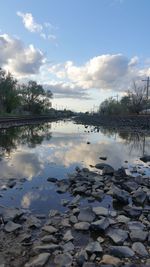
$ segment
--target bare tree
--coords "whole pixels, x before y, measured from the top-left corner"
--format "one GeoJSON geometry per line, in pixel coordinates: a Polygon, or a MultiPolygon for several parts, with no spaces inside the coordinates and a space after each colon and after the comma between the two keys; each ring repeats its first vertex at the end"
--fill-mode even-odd
{"type": "Polygon", "coordinates": [[[137,86],[135,82],[133,82],[133,86],[132,90],[128,91],[128,94],[130,101],[129,107],[132,112],[138,114],[143,110],[146,104],[146,89],[145,87],[137,86]]]}

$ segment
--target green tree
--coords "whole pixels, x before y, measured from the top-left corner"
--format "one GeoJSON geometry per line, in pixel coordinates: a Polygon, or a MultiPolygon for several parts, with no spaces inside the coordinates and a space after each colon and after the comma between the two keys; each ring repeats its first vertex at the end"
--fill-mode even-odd
{"type": "Polygon", "coordinates": [[[50,90],[49,91],[45,91],[43,87],[35,81],[29,81],[28,84],[24,84],[20,86],[20,93],[22,97],[22,103],[25,109],[31,113],[38,114],[47,111],[51,106],[51,104],[50,99],[52,98],[52,94],[50,90]]]}
{"type": "Polygon", "coordinates": [[[0,69],[0,110],[1,112],[5,112],[10,113],[19,106],[20,102],[19,94],[18,90],[17,79],[16,81],[10,73],[6,73],[4,70],[0,69]]]}

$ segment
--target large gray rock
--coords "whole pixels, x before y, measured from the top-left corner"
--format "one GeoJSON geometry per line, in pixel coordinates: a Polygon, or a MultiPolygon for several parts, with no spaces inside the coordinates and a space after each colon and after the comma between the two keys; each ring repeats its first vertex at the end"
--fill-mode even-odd
{"type": "Polygon", "coordinates": [[[98,216],[109,216],[109,215],[113,217],[115,217],[117,215],[116,211],[112,211],[104,207],[93,207],[93,212],[98,216]]]}
{"type": "Polygon", "coordinates": [[[102,174],[105,175],[113,175],[114,173],[114,168],[111,166],[107,164],[103,163],[99,163],[95,165],[95,168],[102,170],[102,174]]]}
{"type": "Polygon", "coordinates": [[[74,223],[74,227],[76,230],[80,230],[85,231],[89,229],[90,225],[88,222],[80,222],[75,224],[74,223]]]}
{"type": "Polygon", "coordinates": [[[40,228],[41,226],[41,220],[32,215],[28,217],[26,221],[27,224],[29,228],[31,228],[35,227],[36,228],[40,228]]]}
{"type": "Polygon", "coordinates": [[[110,254],[120,258],[128,258],[133,257],[135,253],[134,252],[134,251],[127,246],[111,246],[109,249],[110,254]]]}
{"type": "Polygon", "coordinates": [[[102,217],[104,218],[100,218],[102,219],[96,221],[92,223],[91,222],[90,228],[91,230],[98,231],[104,231],[108,228],[110,224],[109,219],[102,217]]]}
{"type": "Polygon", "coordinates": [[[130,196],[128,192],[124,190],[122,190],[119,188],[115,186],[113,188],[113,196],[120,202],[124,204],[128,204],[130,199],[130,196]]]}
{"type": "Polygon", "coordinates": [[[68,230],[64,235],[63,240],[67,242],[68,242],[74,239],[74,237],[72,235],[71,230],[68,230]]]}
{"type": "Polygon", "coordinates": [[[46,225],[42,227],[42,230],[51,234],[53,234],[57,232],[57,229],[54,227],[50,225],[46,225]]]}
{"type": "Polygon", "coordinates": [[[60,254],[56,256],[55,255],[54,262],[55,263],[57,267],[63,267],[61,266],[69,267],[71,266],[73,258],[72,257],[69,253],[63,253],[65,254],[60,254]]]}
{"type": "Polygon", "coordinates": [[[138,221],[131,221],[127,223],[129,230],[141,230],[145,228],[145,225],[142,223],[138,221]]]}
{"type": "Polygon", "coordinates": [[[6,223],[4,230],[5,228],[5,231],[9,233],[13,232],[22,228],[23,227],[19,224],[17,224],[11,221],[9,221],[8,223],[7,221],[7,225],[6,223]]]}
{"type": "Polygon", "coordinates": [[[140,242],[135,242],[134,244],[133,242],[132,248],[138,255],[143,256],[148,256],[148,253],[144,245],[140,242]]]}
{"type": "Polygon", "coordinates": [[[129,219],[128,217],[123,215],[120,215],[116,218],[117,222],[126,224],[127,223],[130,221],[130,217],[129,219]]]}
{"type": "Polygon", "coordinates": [[[63,247],[64,252],[69,252],[74,250],[74,246],[72,242],[68,242],[64,244],[63,247]]]}
{"type": "Polygon", "coordinates": [[[139,204],[143,204],[146,198],[146,194],[147,193],[143,192],[143,190],[139,190],[141,191],[137,191],[133,194],[132,198],[135,203],[139,204]]]}
{"type": "Polygon", "coordinates": [[[140,216],[142,212],[142,208],[141,207],[131,206],[127,205],[129,206],[124,207],[124,209],[128,214],[130,217],[135,218],[139,218],[139,216],[140,216]]]}
{"type": "Polygon", "coordinates": [[[87,208],[82,208],[80,211],[79,215],[78,216],[78,220],[80,221],[89,222],[93,222],[95,218],[95,214],[90,207],[85,207],[87,208]]]}
{"type": "Polygon", "coordinates": [[[50,256],[50,253],[42,253],[32,259],[27,263],[26,262],[25,267],[43,267],[46,263],[48,260],[50,256]]]}
{"type": "Polygon", "coordinates": [[[124,242],[128,237],[128,232],[124,230],[118,229],[116,229],[110,228],[107,233],[107,237],[108,236],[112,239],[114,243],[120,245],[124,243],[124,242]]]}
{"type": "Polygon", "coordinates": [[[130,235],[130,239],[135,242],[140,241],[141,242],[146,240],[148,235],[148,232],[138,229],[139,230],[132,230],[129,235],[130,235]]]}
{"type": "Polygon", "coordinates": [[[129,182],[126,182],[123,184],[123,188],[126,190],[131,193],[133,191],[137,190],[139,186],[136,182],[132,181],[127,181],[129,182]]]}
{"type": "Polygon", "coordinates": [[[24,214],[24,211],[20,209],[14,208],[7,208],[3,209],[5,208],[0,208],[0,213],[2,214],[4,222],[12,221],[19,218],[20,217],[24,214]]]}
{"type": "Polygon", "coordinates": [[[101,246],[98,241],[94,241],[96,242],[92,242],[87,245],[85,249],[87,252],[92,254],[93,253],[101,253],[103,250],[101,246]]]}

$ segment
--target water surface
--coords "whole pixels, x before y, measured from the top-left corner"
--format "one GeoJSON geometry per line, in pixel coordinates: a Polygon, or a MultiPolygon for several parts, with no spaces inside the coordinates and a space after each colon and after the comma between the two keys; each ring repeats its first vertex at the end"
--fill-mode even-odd
{"type": "MultiPolygon", "coordinates": [[[[142,155],[148,153],[150,146],[150,136],[145,136],[144,134],[136,133],[119,132],[105,128],[89,127],[82,125],[77,125],[71,120],[57,122],[40,124],[41,125],[31,125],[0,130],[0,180],[4,181],[10,178],[17,178],[18,181],[23,178],[27,178],[24,183],[18,183],[13,189],[9,189],[1,192],[0,205],[20,207],[31,210],[36,213],[46,213],[51,209],[57,209],[61,210],[65,209],[60,203],[62,198],[71,198],[70,193],[60,194],[56,193],[56,189],[54,184],[47,182],[47,177],[55,177],[59,179],[67,178],[68,173],[72,173],[76,166],[82,167],[86,167],[90,169],[97,163],[105,161],[100,160],[101,156],[107,157],[106,163],[110,164],[116,169],[122,166],[139,165],[139,169],[142,162],[138,161],[142,155]]],[[[147,175],[146,170],[144,175],[147,175]]],[[[4,185],[2,181],[1,186],[4,185]]]]}

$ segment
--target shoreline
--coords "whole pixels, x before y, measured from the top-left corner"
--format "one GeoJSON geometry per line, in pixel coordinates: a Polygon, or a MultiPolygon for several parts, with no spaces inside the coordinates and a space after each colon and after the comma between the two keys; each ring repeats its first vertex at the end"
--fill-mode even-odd
{"type": "MultiPolygon", "coordinates": [[[[149,213],[150,209],[150,177],[142,174],[140,166],[134,167],[130,174],[127,174],[125,169],[121,168],[116,171],[109,164],[101,163],[95,166],[96,170],[92,171],[86,168],[81,169],[77,167],[74,173],[68,175],[68,179],[59,180],[53,177],[47,179],[48,183],[53,184],[57,193],[62,195],[61,205],[67,209],[64,213],[57,210],[49,210],[49,216],[41,214],[36,215],[27,210],[14,208],[0,207],[1,215],[1,227],[0,231],[1,249],[1,261],[4,267],[13,266],[13,267],[52,266],[56,267],[69,266],[80,267],[115,266],[149,266],[150,264],[150,217],[149,213]],[[63,198],[63,194],[69,192],[73,199],[69,200],[63,198]],[[103,201],[106,197],[110,200],[104,204],[103,201]],[[85,198],[88,204],[85,205],[85,198]],[[133,174],[139,174],[134,176],[133,174]]],[[[11,185],[13,189],[16,184],[11,185]]]]}

